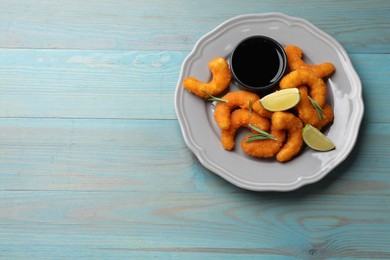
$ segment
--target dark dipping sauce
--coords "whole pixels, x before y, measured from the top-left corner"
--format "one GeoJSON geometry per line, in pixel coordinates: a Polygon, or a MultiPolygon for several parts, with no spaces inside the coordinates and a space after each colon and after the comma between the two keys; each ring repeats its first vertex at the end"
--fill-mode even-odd
{"type": "Polygon", "coordinates": [[[245,39],[238,44],[233,51],[231,58],[231,68],[233,76],[236,80],[239,86],[244,89],[257,92],[262,91],[268,91],[274,87],[279,82],[286,70],[286,55],[282,46],[277,42],[269,37],[261,36],[252,36],[245,39]]]}

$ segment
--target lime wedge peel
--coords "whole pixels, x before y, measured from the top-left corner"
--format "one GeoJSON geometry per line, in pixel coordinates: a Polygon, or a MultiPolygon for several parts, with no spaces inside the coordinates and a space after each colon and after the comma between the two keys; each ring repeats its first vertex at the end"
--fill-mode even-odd
{"type": "Polygon", "coordinates": [[[287,88],[289,89],[285,89],[277,91],[267,95],[261,99],[260,100],[261,103],[264,108],[270,111],[274,112],[287,110],[293,107],[299,103],[300,99],[300,94],[298,89],[296,88],[287,88]]]}
{"type": "Polygon", "coordinates": [[[302,136],[305,143],[311,148],[318,151],[328,151],[334,149],[335,149],[335,144],[319,130],[313,126],[309,124],[306,124],[304,128],[302,130],[302,136]]]}

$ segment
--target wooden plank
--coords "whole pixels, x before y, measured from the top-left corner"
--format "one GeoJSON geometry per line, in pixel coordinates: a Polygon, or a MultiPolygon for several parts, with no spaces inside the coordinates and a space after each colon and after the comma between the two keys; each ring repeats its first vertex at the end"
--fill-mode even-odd
{"type": "Polygon", "coordinates": [[[383,122],[390,123],[390,117],[388,112],[389,106],[390,94],[387,87],[390,80],[390,73],[388,68],[390,63],[390,55],[351,55],[352,62],[362,82],[363,93],[363,97],[365,108],[365,113],[364,120],[370,122],[383,122]]]}
{"type": "Polygon", "coordinates": [[[0,54],[0,76],[1,80],[0,89],[0,117],[34,117],[109,118],[136,118],[152,119],[160,118],[171,119],[175,118],[173,98],[182,62],[187,52],[151,52],[121,51],[79,51],[57,50],[13,50],[1,49],[0,54]]]}
{"type": "Polygon", "coordinates": [[[97,0],[92,2],[75,0],[57,1],[34,0],[27,3],[22,0],[3,0],[0,4],[0,47],[7,48],[43,48],[66,49],[121,49],[144,50],[190,50],[198,39],[224,21],[237,15],[249,13],[281,12],[306,19],[334,37],[344,45],[350,53],[390,53],[389,16],[389,2],[373,0],[369,4],[364,0],[330,2],[293,1],[289,2],[261,1],[252,0],[226,3],[224,0],[187,2],[146,0],[140,1],[113,1],[97,0]]]}
{"type": "MultiPolygon", "coordinates": [[[[0,49],[0,117],[43,117],[66,118],[108,118],[131,119],[175,119],[174,100],[174,94],[182,63],[189,52],[171,51],[162,52],[152,51],[99,51],[91,50],[87,51],[69,50],[20,50],[0,49]]],[[[352,55],[351,59],[362,81],[364,94],[364,101],[370,109],[366,110],[365,120],[371,122],[390,122],[390,113],[384,113],[387,109],[387,103],[390,98],[387,85],[390,80],[390,74],[387,69],[390,59],[390,54],[352,55]]]]}
{"type": "MultiPolygon", "coordinates": [[[[201,166],[197,160],[184,144],[177,121],[173,120],[101,120],[61,119],[1,119],[0,124],[0,190],[38,190],[122,191],[180,192],[227,193],[244,192],[240,189],[227,183],[201,166]]],[[[296,191],[297,194],[306,193],[389,195],[390,182],[388,158],[390,153],[390,124],[363,124],[355,149],[347,160],[338,167],[323,180],[318,183],[296,191]]]]}
{"type": "Polygon", "coordinates": [[[31,253],[36,256],[47,254],[48,259],[57,256],[68,257],[109,255],[114,256],[127,255],[181,255],[202,253],[218,255],[226,253],[244,256],[282,256],[302,258],[314,257],[318,259],[347,257],[356,258],[390,257],[387,246],[390,242],[389,233],[390,205],[385,197],[360,195],[356,196],[328,195],[292,196],[286,193],[257,194],[241,193],[219,193],[213,194],[197,193],[103,192],[30,191],[20,192],[3,192],[0,204],[1,220],[0,231],[0,250],[7,255],[31,253]]]}

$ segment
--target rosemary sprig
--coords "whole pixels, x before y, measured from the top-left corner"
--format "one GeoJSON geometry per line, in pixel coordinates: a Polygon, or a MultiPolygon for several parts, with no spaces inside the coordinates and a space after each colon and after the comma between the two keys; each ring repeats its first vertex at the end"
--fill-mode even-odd
{"type": "Polygon", "coordinates": [[[320,120],[323,120],[321,119],[325,118],[325,116],[322,112],[322,108],[320,107],[316,101],[309,96],[308,97],[311,103],[315,109],[320,120]]]}
{"type": "Polygon", "coordinates": [[[252,113],[252,100],[249,100],[248,108],[250,116],[252,113]]]}
{"type": "Polygon", "coordinates": [[[206,100],[210,101],[223,102],[227,103],[229,101],[221,98],[216,97],[212,95],[206,91],[204,90],[200,90],[203,92],[210,97],[206,100]]]}
{"type": "Polygon", "coordinates": [[[253,134],[255,133],[250,134],[248,138],[247,138],[245,142],[251,142],[257,140],[263,140],[268,139],[277,140],[277,138],[276,138],[270,134],[262,130],[251,124],[248,126],[257,132],[259,133],[257,134],[253,134]]]}
{"type": "Polygon", "coordinates": [[[257,140],[263,140],[268,139],[268,138],[260,134],[252,134],[244,141],[247,143],[257,140]]]}

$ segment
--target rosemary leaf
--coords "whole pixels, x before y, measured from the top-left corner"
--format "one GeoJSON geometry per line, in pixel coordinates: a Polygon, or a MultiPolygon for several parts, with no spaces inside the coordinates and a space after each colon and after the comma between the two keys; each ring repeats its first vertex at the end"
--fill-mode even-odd
{"type": "Polygon", "coordinates": [[[210,97],[206,100],[210,101],[223,102],[227,103],[229,101],[221,98],[219,98],[214,96],[210,94],[206,91],[204,90],[200,90],[203,92],[210,97]]]}
{"type": "Polygon", "coordinates": [[[250,135],[245,141],[246,143],[251,142],[257,140],[263,140],[268,139],[268,138],[262,135],[258,134],[253,134],[255,135],[250,135]]]}
{"type": "Polygon", "coordinates": [[[248,108],[250,116],[252,113],[252,100],[249,100],[248,108]]]}
{"type": "Polygon", "coordinates": [[[259,133],[257,134],[251,134],[249,138],[245,141],[249,142],[251,142],[247,140],[255,141],[254,140],[263,140],[268,139],[277,140],[277,138],[276,138],[270,134],[262,130],[251,124],[248,126],[257,132],[259,133]],[[251,140],[252,138],[253,140],[251,140]]]}
{"type": "Polygon", "coordinates": [[[270,134],[259,128],[258,128],[255,126],[251,124],[249,124],[249,127],[254,130],[260,134],[266,135],[270,135],[270,134]]]}
{"type": "Polygon", "coordinates": [[[321,119],[325,118],[325,116],[322,112],[322,108],[320,107],[316,101],[309,96],[308,97],[311,103],[315,109],[320,120],[323,120],[321,119]]]}

